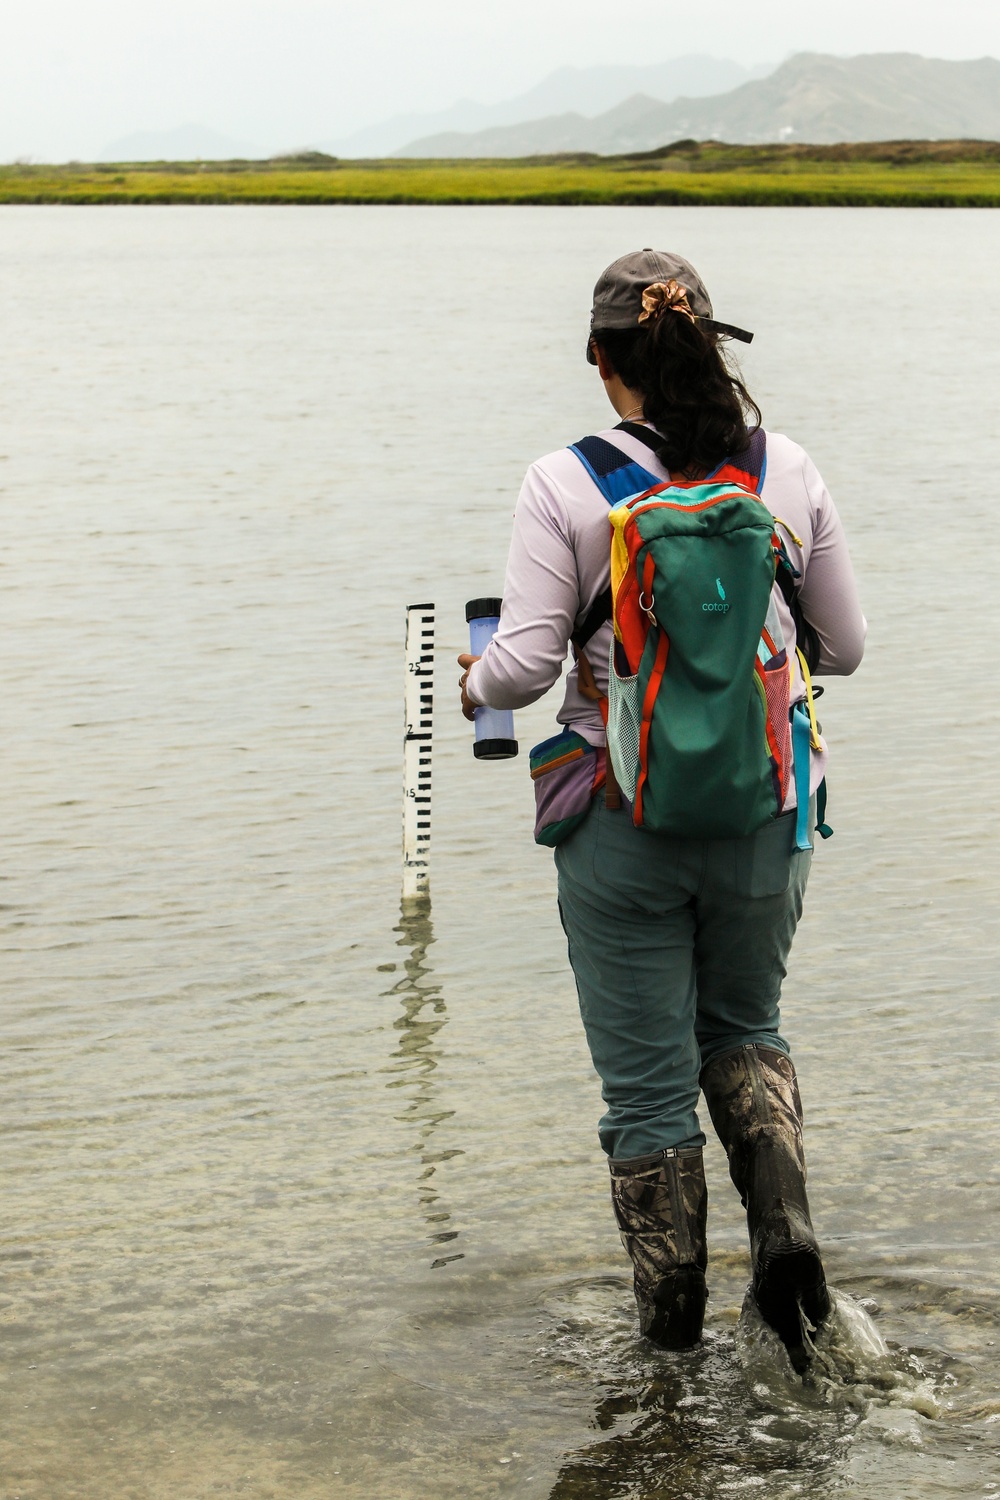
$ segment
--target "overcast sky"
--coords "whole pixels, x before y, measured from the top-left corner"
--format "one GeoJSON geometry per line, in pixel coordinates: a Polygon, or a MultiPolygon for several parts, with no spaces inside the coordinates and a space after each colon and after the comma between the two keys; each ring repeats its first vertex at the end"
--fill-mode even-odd
{"type": "Polygon", "coordinates": [[[167,129],[190,122],[207,126],[268,152],[325,142],[401,111],[443,108],[464,96],[490,103],[525,90],[557,66],[659,61],[699,51],[749,64],[780,60],[793,51],[835,52],[911,51],[941,57],[1000,56],[1000,0],[842,0],[824,5],[793,0],[707,0],[679,9],[660,3],[626,26],[621,0],[509,0],[489,5],[471,0],[283,0],[146,0],[5,0],[0,55],[0,158],[91,159],[110,141],[134,131],[167,129]]]}

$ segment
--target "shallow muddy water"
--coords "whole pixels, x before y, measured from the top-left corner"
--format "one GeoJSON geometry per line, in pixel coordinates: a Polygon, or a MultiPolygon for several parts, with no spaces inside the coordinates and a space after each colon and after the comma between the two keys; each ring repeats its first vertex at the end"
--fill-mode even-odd
{"type": "MultiPolygon", "coordinates": [[[[5,1066],[0,1167],[1,1500],[186,1500],[204,1496],[571,1500],[1000,1496],[1000,1330],[995,637],[1000,546],[994,494],[1000,216],[964,211],[289,208],[20,209],[0,213],[5,342],[0,360],[0,628],[3,711],[0,1027],[5,1066]],[[804,442],[831,486],[849,532],[870,625],[868,657],[856,679],[828,682],[822,717],[831,745],[831,839],[817,854],[783,1009],[805,1096],[811,1199],[842,1313],[826,1362],[808,1387],[791,1379],[742,1304],[749,1270],[741,1212],[716,1142],[709,1151],[711,1304],[703,1348],[671,1356],[640,1344],[595,1129],[600,1108],[556,915],[551,857],[533,846],[526,763],[476,764],[454,689],[467,598],[500,590],[513,500],[527,462],[607,421],[596,376],[582,359],[591,283],[610,258],[644,243],[687,253],[706,277],[719,316],[757,330],[742,365],[770,426],[804,442]],[[400,915],[399,860],[403,607],[427,598],[439,606],[432,905],[400,915]]],[[[554,701],[516,716],[523,749],[551,731],[554,701]]]]}

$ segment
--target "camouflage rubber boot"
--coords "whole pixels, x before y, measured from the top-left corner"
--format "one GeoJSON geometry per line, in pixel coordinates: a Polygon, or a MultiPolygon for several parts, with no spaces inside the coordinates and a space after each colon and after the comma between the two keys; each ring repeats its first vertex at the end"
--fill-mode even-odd
{"type": "Polygon", "coordinates": [[[610,1160],[612,1203],[624,1246],[633,1264],[635,1297],[638,1307],[641,1333],[666,1349],[677,1350],[693,1347],[701,1338],[707,1294],[705,1275],[707,1263],[706,1231],[707,1195],[701,1149],[670,1149],[637,1160],[610,1160]]]}
{"type": "Polygon", "coordinates": [[[802,1110],[794,1066],[785,1054],[760,1045],[749,1045],[714,1059],[702,1070],[701,1083],[716,1131],[726,1150],[732,1179],[747,1210],[753,1280],[753,1294],[763,1318],[774,1328],[786,1346],[794,1368],[801,1373],[809,1363],[811,1348],[809,1332],[817,1330],[831,1311],[820,1252],[811,1221],[805,1187],[806,1172],[802,1140],[802,1110]]]}

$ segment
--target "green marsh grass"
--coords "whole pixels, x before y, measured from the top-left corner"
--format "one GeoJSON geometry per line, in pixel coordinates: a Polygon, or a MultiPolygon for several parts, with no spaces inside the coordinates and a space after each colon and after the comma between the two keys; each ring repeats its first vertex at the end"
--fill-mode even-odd
{"type": "Polygon", "coordinates": [[[1000,142],[897,142],[834,146],[742,146],[684,141],[651,152],[619,157],[573,155],[506,160],[339,160],[316,153],[264,161],[40,165],[22,164],[0,167],[0,203],[124,204],[128,203],[663,204],[906,206],[1000,206],[1000,142]]]}

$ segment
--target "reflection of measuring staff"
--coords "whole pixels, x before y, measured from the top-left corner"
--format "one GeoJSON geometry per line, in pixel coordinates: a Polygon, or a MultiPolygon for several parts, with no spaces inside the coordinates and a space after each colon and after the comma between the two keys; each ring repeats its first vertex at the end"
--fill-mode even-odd
{"type": "Polygon", "coordinates": [[[430,603],[409,606],[406,615],[406,667],[404,707],[403,844],[403,899],[425,896],[429,893],[429,850],[431,831],[431,786],[433,735],[433,677],[435,606],[430,603]]]}

